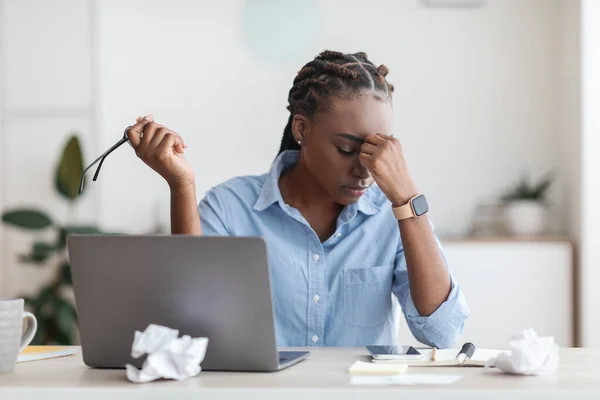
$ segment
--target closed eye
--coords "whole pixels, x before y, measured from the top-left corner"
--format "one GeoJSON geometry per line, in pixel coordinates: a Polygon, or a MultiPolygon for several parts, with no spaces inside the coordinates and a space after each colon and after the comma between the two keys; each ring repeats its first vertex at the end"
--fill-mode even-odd
{"type": "Polygon", "coordinates": [[[339,153],[345,156],[349,156],[353,155],[356,151],[357,150],[351,149],[351,150],[340,148],[336,146],[337,149],[339,153]]]}

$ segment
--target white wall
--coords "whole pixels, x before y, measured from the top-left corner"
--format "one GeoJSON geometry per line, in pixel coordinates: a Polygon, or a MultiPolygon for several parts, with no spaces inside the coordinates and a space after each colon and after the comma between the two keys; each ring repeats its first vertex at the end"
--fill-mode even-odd
{"type": "MultiPolygon", "coordinates": [[[[465,232],[473,207],[479,200],[493,197],[527,169],[536,176],[565,162],[562,153],[564,134],[572,127],[570,118],[562,119],[560,95],[570,87],[560,80],[562,52],[572,49],[567,41],[559,47],[556,34],[566,22],[562,16],[568,2],[540,0],[489,0],[484,8],[463,10],[424,9],[416,0],[374,0],[366,7],[364,1],[306,1],[304,8],[262,22],[264,27],[274,20],[293,29],[264,37],[266,45],[256,51],[272,60],[277,58],[267,50],[274,48],[282,60],[266,62],[253,54],[242,26],[248,22],[242,1],[61,0],[50,3],[39,0],[2,0],[2,44],[0,50],[2,77],[1,142],[2,207],[27,204],[44,206],[58,216],[66,213],[63,202],[54,193],[50,184],[60,142],[72,128],[81,130],[88,162],[119,139],[124,128],[136,117],[153,111],[157,120],[180,132],[189,144],[188,157],[196,172],[199,198],[211,186],[236,175],[265,173],[276,154],[287,117],[286,96],[296,71],[323,48],[367,52],[374,62],[387,64],[391,71],[389,78],[395,85],[396,130],[402,136],[413,175],[430,200],[435,224],[440,235],[465,232]],[[304,22],[316,16],[321,25],[311,26],[304,22]],[[31,151],[30,143],[42,143],[42,149],[31,151]]],[[[154,228],[156,207],[162,208],[158,217],[168,224],[168,191],[161,178],[138,161],[129,147],[123,146],[108,159],[97,183],[90,182],[76,217],[81,220],[95,220],[108,229],[142,233],[154,228]]],[[[0,294],[11,295],[16,288],[33,286],[39,272],[17,265],[14,254],[28,248],[32,238],[4,228],[0,294]]],[[[560,207],[565,189],[577,175],[563,175],[553,194],[560,207]]]]}
{"type": "MultiPolygon", "coordinates": [[[[53,187],[54,173],[60,150],[71,132],[78,131],[87,159],[96,153],[92,134],[94,130],[91,55],[91,10],[89,1],[69,0],[46,1],[42,0],[5,0],[0,3],[1,32],[0,61],[2,97],[0,117],[1,157],[0,175],[1,191],[0,206],[4,209],[25,206],[44,210],[59,223],[66,223],[68,211],[67,203],[55,193],[53,187]]],[[[3,226],[0,277],[0,295],[11,296],[34,290],[40,281],[53,275],[52,269],[18,265],[17,255],[28,252],[34,239],[48,236],[51,232],[42,234],[26,232],[3,226]]],[[[72,221],[94,220],[93,196],[85,196],[73,210],[72,221]]]]}
{"type": "Polygon", "coordinates": [[[582,307],[581,311],[582,331],[582,338],[584,345],[592,347],[600,347],[600,293],[597,286],[600,281],[600,248],[598,244],[598,228],[600,224],[600,187],[598,180],[600,169],[600,115],[598,111],[600,107],[600,26],[598,22],[600,15],[600,2],[592,0],[583,0],[581,7],[581,31],[582,35],[581,51],[582,55],[581,68],[582,90],[582,117],[581,152],[582,156],[581,171],[582,200],[581,207],[581,231],[582,235],[581,250],[581,293],[582,307]]]}
{"type": "Polygon", "coordinates": [[[581,147],[581,0],[559,0],[559,5],[557,11],[559,29],[557,30],[558,60],[558,120],[557,141],[560,146],[560,153],[561,171],[565,179],[562,180],[562,197],[564,201],[564,211],[560,222],[566,227],[575,244],[575,274],[574,278],[575,288],[575,324],[577,325],[575,343],[581,345],[581,336],[579,306],[583,299],[580,295],[580,268],[578,252],[582,235],[581,228],[581,158],[582,154],[581,147]]]}
{"type": "MultiPolygon", "coordinates": [[[[435,10],[422,8],[416,0],[371,1],[366,8],[364,1],[319,1],[317,12],[324,23],[312,48],[302,48],[291,63],[265,64],[252,57],[242,39],[243,1],[213,2],[170,1],[167,8],[162,1],[98,1],[99,60],[101,120],[101,144],[108,148],[138,115],[153,112],[157,120],[179,131],[190,145],[188,157],[197,174],[199,197],[211,186],[235,175],[265,172],[276,153],[287,116],[286,97],[296,70],[323,48],[351,51],[365,50],[376,63],[385,63],[391,70],[389,78],[395,85],[396,128],[402,137],[413,175],[422,191],[428,194],[436,227],[441,234],[465,233],[472,209],[480,199],[494,197],[527,170],[535,176],[560,165],[557,160],[561,145],[558,141],[557,61],[559,48],[555,44],[557,2],[542,0],[515,0],[489,1],[485,8],[472,10],[435,10]]],[[[99,187],[90,186],[89,190],[101,195],[100,219],[110,228],[142,231],[150,229],[153,206],[159,202],[166,211],[169,193],[159,177],[136,160],[132,151],[123,149],[107,162],[99,187]]]]}
{"type": "Polygon", "coordinates": [[[558,90],[557,100],[558,104],[557,114],[558,118],[556,142],[559,146],[559,161],[563,161],[560,168],[563,177],[562,184],[562,197],[564,201],[564,211],[562,221],[572,237],[578,242],[581,235],[581,178],[581,72],[581,4],[580,0],[559,0],[559,5],[557,11],[558,22],[557,37],[558,55],[557,60],[558,74],[557,78],[558,90]]]}

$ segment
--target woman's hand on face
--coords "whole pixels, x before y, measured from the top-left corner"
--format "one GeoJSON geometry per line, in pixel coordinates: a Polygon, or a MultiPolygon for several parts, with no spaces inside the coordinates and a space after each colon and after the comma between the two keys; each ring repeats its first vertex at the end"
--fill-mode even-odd
{"type": "Polygon", "coordinates": [[[188,147],[180,135],[166,127],[155,122],[151,114],[143,118],[138,116],[135,124],[130,127],[127,134],[130,143],[134,149],[138,157],[165,179],[171,188],[182,187],[194,184],[195,180],[194,172],[184,157],[184,149],[188,147]]]}
{"type": "Polygon", "coordinates": [[[417,190],[408,172],[407,166],[400,141],[393,137],[381,134],[368,134],[365,138],[360,150],[359,160],[364,167],[368,169],[377,184],[391,202],[394,207],[400,206],[407,203],[409,199],[418,194],[417,190]]]}

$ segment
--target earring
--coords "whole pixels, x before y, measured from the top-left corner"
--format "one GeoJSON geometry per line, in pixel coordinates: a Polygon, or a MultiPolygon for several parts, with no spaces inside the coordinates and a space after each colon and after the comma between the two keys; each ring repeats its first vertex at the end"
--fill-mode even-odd
{"type": "Polygon", "coordinates": [[[300,140],[297,142],[300,146],[302,142],[300,140]]]}

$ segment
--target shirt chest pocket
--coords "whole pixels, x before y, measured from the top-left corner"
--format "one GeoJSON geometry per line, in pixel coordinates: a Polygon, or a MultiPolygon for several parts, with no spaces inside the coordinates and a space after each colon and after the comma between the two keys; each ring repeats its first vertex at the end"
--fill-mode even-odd
{"type": "Polygon", "coordinates": [[[374,327],[386,321],[390,314],[391,310],[391,291],[393,271],[393,265],[383,265],[368,268],[352,269],[344,270],[344,317],[347,324],[364,327],[374,327]]]}

